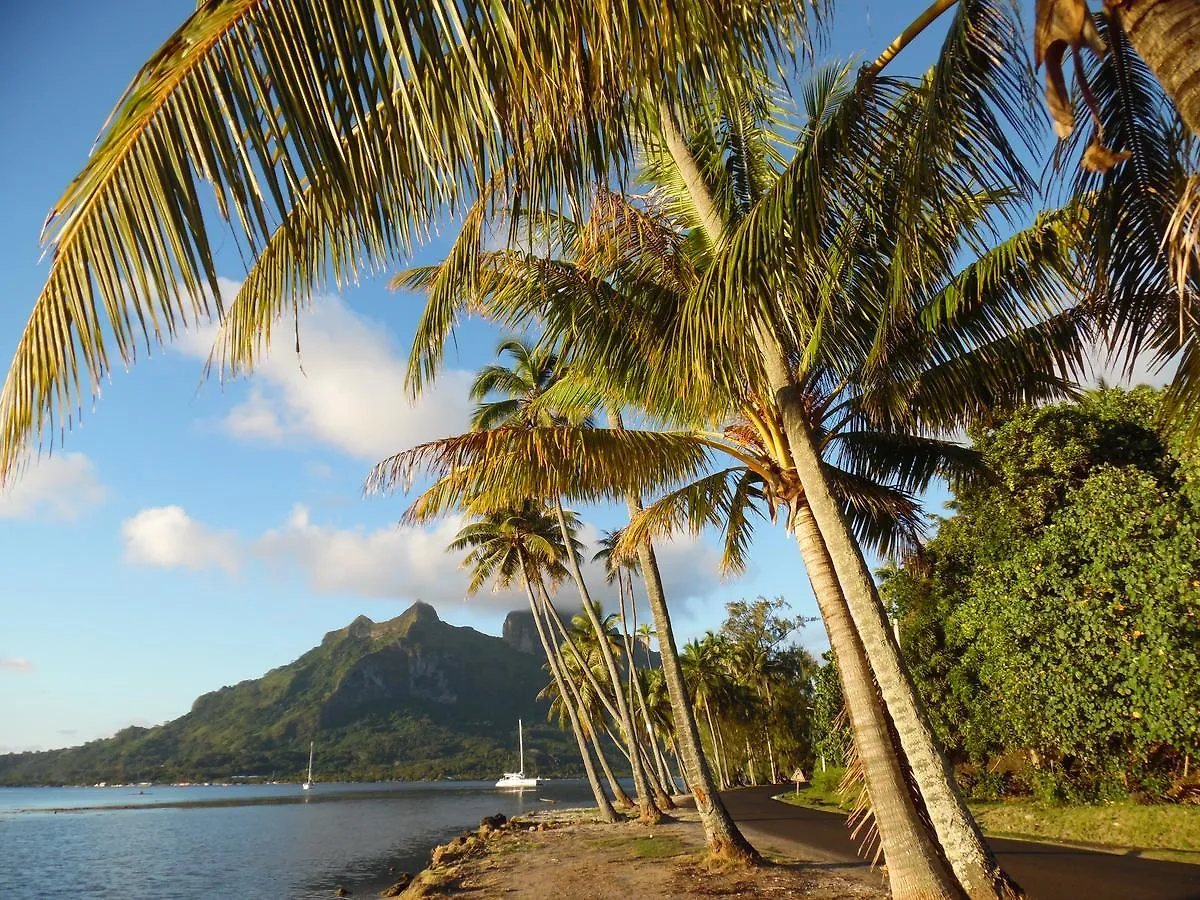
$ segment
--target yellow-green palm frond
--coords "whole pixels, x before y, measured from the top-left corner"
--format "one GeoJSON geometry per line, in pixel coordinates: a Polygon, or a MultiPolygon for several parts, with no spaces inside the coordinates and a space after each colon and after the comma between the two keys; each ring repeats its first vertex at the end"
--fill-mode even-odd
{"type": "MultiPolygon", "coordinates": [[[[680,3],[466,3],[437,0],[205,0],[139,72],[121,99],[86,166],[55,207],[48,223],[53,255],[48,279],[26,328],[0,402],[0,475],[7,475],[29,441],[67,423],[112,367],[111,351],[129,364],[140,342],[150,347],[174,335],[181,325],[221,310],[205,193],[211,185],[219,228],[229,227],[245,257],[256,260],[272,240],[280,258],[263,264],[262,283],[284,283],[288,293],[246,304],[248,317],[278,315],[321,283],[331,254],[344,261],[341,278],[370,266],[397,262],[407,240],[429,226],[430,212],[447,200],[466,205],[539,134],[557,136],[556,150],[531,166],[525,196],[537,201],[565,193],[585,197],[594,181],[627,171],[637,118],[628,114],[629,97],[649,86],[670,106],[686,106],[711,84],[734,85],[746,67],[786,63],[807,27],[809,9],[797,0],[686,0],[680,3]]],[[[253,327],[240,328],[233,348],[254,348],[253,327]]]]}
{"type": "Polygon", "coordinates": [[[623,530],[614,550],[619,558],[632,558],[645,540],[667,537],[680,532],[696,534],[711,526],[721,530],[723,547],[721,567],[723,573],[737,574],[745,571],[754,517],[763,518],[762,506],[769,502],[758,474],[739,466],[715,472],[668,493],[638,513],[623,530]]]}
{"type": "Polygon", "coordinates": [[[708,450],[693,434],[581,428],[570,426],[505,427],[485,432],[474,432],[421,445],[380,462],[369,475],[364,489],[369,493],[406,489],[415,477],[424,473],[440,479],[410,510],[409,516],[431,517],[459,505],[478,511],[533,497],[559,497],[583,501],[624,501],[627,495],[645,493],[695,477],[709,462],[708,450]]]}

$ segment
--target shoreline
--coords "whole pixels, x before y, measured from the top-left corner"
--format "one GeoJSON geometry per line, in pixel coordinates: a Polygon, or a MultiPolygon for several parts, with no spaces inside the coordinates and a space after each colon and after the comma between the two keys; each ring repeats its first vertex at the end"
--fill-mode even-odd
{"type": "Polygon", "coordinates": [[[706,852],[702,827],[690,798],[661,825],[645,826],[634,821],[612,824],[601,821],[594,807],[539,810],[506,819],[502,816],[485,818],[478,828],[467,830],[430,850],[429,864],[405,881],[397,870],[384,877],[347,886],[351,896],[398,896],[412,900],[453,896],[464,892],[532,898],[588,896],[592,900],[626,900],[631,896],[710,897],[714,894],[758,896],[802,896],[816,900],[883,900],[889,895],[878,879],[853,871],[830,871],[819,857],[800,858],[773,850],[769,841],[759,846],[767,863],[760,867],[743,866],[712,859],[706,852]]]}

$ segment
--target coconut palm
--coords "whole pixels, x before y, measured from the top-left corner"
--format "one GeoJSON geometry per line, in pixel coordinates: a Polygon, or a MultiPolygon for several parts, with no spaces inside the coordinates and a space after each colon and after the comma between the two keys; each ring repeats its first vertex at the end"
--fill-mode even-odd
{"type": "MultiPolygon", "coordinates": [[[[653,758],[647,760],[646,770],[655,790],[656,801],[661,808],[669,810],[675,807],[669,788],[671,780],[650,720],[641,680],[638,673],[637,658],[633,633],[637,630],[637,605],[633,584],[633,575],[640,569],[635,559],[618,562],[613,552],[620,537],[620,530],[603,533],[598,543],[600,549],[592,556],[592,561],[602,563],[605,569],[607,583],[618,585],[618,617],[621,627],[622,643],[627,669],[628,701],[634,716],[640,711],[645,729],[646,743],[642,749],[653,758]]],[[[646,660],[648,665],[649,651],[647,646],[646,660]]]]}
{"type": "MultiPolygon", "coordinates": [[[[1040,308],[1056,288],[1055,261],[1062,258],[1057,223],[1050,221],[999,246],[976,265],[957,274],[952,267],[959,226],[950,226],[925,218],[927,232],[940,235],[941,258],[928,260],[927,267],[944,275],[926,274],[927,284],[908,289],[890,270],[894,246],[880,268],[861,274],[843,262],[879,255],[879,247],[871,244],[877,234],[852,221],[845,229],[856,241],[831,248],[841,254],[828,265],[828,304],[845,303],[836,291],[849,291],[869,277],[881,281],[880,295],[903,291],[914,308],[913,323],[939,316],[938,309],[956,308],[959,312],[942,333],[927,333],[925,324],[890,339],[884,348],[905,376],[898,382],[884,379],[869,390],[846,376],[844,359],[840,369],[810,363],[800,385],[806,421],[820,433],[835,456],[843,452],[858,463],[880,460],[884,445],[862,426],[887,429],[886,418],[896,418],[898,403],[925,416],[926,427],[945,427],[960,419],[973,395],[979,407],[1004,401],[1004,391],[1019,383],[1036,395],[1050,396],[1062,386],[1053,379],[1040,379],[1035,372],[1059,361],[1054,339],[1066,340],[1064,355],[1070,357],[1072,340],[1077,350],[1078,323],[1068,316],[1036,323],[1019,322],[1006,310],[1023,296],[1040,308]],[[852,433],[840,450],[837,430],[844,428],[852,433]],[[1041,356],[1027,354],[1031,343],[1047,348],[1041,356]],[[1006,334],[1008,322],[1022,326],[1016,336],[1006,334]],[[885,412],[883,419],[869,411],[874,407],[885,412]],[[856,440],[864,441],[858,451],[852,448],[856,440]],[[975,293],[992,299],[981,303],[975,293]],[[926,298],[922,303],[914,302],[913,296],[926,298]]],[[[492,287],[495,302],[486,304],[516,325],[526,308],[554,321],[573,322],[567,313],[546,313],[547,302],[570,293],[592,302],[589,321],[594,334],[606,303],[614,320],[613,339],[599,338],[607,370],[643,387],[654,380],[654,370],[665,372],[666,392],[678,396],[674,386],[686,377],[649,347],[633,338],[636,328],[628,305],[620,307],[621,297],[600,293],[605,286],[582,274],[575,279],[562,262],[549,264],[508,255],[498,260],[492,287]],[[642,368],[631,371],[613,363],[613,352],[622,340],[628,351],[621,360],[642,368]],[[506,280],[505,268],[519,269],[506,280]]],[[[698,444],[719,448],[741,462],[752,461],[739,482],[732,469],[723,483],[717,475],[703,486],[710,491],[726,490],[732,479],[734,486],[721,495],[725,500],[752,497],[768,486],[772,503],[790,504],[806,495],[795,475],[783,419],[767,392],[740,401],[744,418],[717,437],[693,435],[698,444]]],[[[659,252],[640,255],[627,251],[633,275],[644,280],[649,267],[658,266],[658,281],[653,285],[655,301],[662,301],[670,280],[686,280],[689,265],[662,261],[661,248],[680,246],[668,229],[656,228],[650,217],[627,208],[607,216],[633,225],[622,235],[626,248],[641,243],[659,252]]],[[[801,542],[810,573],[838,605],[844,602],[808,506],[798,502],[791,522],[810,538],[801,542]]],[[[913,490],[937,470],[937,452],[954,461],[953,448],[914,438],[891,462],[900,467],[913,490]]],[[[880,531],[875,521],[881,511],[914,510],[911,501],[902,492],[876,493],[848,510],[856,515],[860,534],[880,531]]],[[[848,336],[862,349],[859,372],[868,373],[871,353],[879,352],[869,318],[857,326],[866,334],[854,335],[853,322],[845,323],[839,337],[848,336]]],[[[642,330],[658,343],[672,331],[655,318],[642,330]]],[[[764,189],[743,178],[740,199],[748,206],[764,189]]],[[[843,615],[848,652],[861,656],[851,619],[843,615]]],[[[881,748],[890,744],[885,720],[877,717],[875,727],[881,748]]],[[[675,201],[694,222],[699,217],[687,194],[675,201]]],[[[893,764],[891,781],[897,793],[904,790],[903,773],[893,764]]],[[[867,676],[861,701],[873,703],[874,691],[867,676]]],[[[701,167],[706,172],[725,172],[720,158],[701,167]]],[[[747,144],[745,130],[730,128],[730,137],[747,144]]],[[[602,265],[612,267],[612,256],[591,250],[602,265]]],[[[838,631],[832,609],[824,610],[831,633],[838,631]]],[[[888,198],[877,198],[876,209],[889,210],[888,198]]],[[[730,170],[761,171],[763,166],[744,165],[730,170]]],[[[983,205],[995,205],[1002,197],[984,197],[983,205]]],[[[878,787],[873,794],[878,807],[885,803],[878,787]]],[[[726,197],[723,207],[737,212],[736,204],[726,197]]],[[[837,97],[834,83],[826,96],[837,97]]],[[[688,391],[690,401],[703,391],[688,391]]],[[[745,534],[740,527],[730,534],[745,534]]]]}
{"type": "MultiPolygon", "coordinates": [[[[540,504],[526,502],[512,509],[479,517],[460,531],[448,548],[452,551],[468,550],[461,567],[472,571],[467,593],[474,594],[490,580],[500,590],[519,580],[525,589],[536,628],[561,697],[567,698],[564,669],[543,624],[543,616],[549,603],[544,593],[539,604],[534,588],[535,583],[544,590],[544,578],[554,583],[564,580],[567,574],[562,557],[578,551],[576,546],[564,543],[557,523],[540,504]]],[[[619,819],[596,777],[587,739],[574,704],[568,701],[564,705],[580,750],[587,777],[602,816],[610,823],[619,819]]]]}
{"type": "MultiPolygon", "coordinates": [[[[557,682],[552,681],[539,696],[553,700],[553,706],[561,707],[559,714],[561,724],[567,704],[573,704],[579,715],[584,734],[590,741],[618,806],[629,809],[634,806],[607,761],[596,723],[602,722],[614,707],[611,699],[599,682],[608,677],[602,659],[595,647],[590,624],[584,617],[575,616],[569,629],[562,630],[566,639],[559,646],[557,651],[569,696],[562,693],[557,682]]],[[[612,737],[611,731],[605,726],[602,731],[612,737]]],[[[561,640],[556,634],[554,640],[561,640]]]]}
{"type": "MultiPolygon", "coordinates": [[[[515,364],[511,368],[498,364],[489,365],[479,372],[471,387],[471,397],[478,402],[472,421],[473,430],[484,431],[508,426],[529,427],[559,421],[561,417],[537,401],[558,378],[558,361],[552,353],[531,347],[516,339],[506,339],[497,349],[498,357],[511,356],[515,364]],[[487,400],[492,395],[499,395],[499,399],[487,400]]],[[[637,736],[612,647],[576,558],[571,554],[565,561],[579,593],[585,614],[595,632],[597,646],[606,669],[617,714],[618,726],[624,737],[633,774],[641,822],[654,824],[662,820],[662,812],[656,805],[640,759],[637,736]]],[[[558,517],[564,542],[571,538],[560,501],[555,497],[551,502],[558,517]]]]}
{"type": "MultiPolygon", "coordinates": [[[[655,121],[666,130],[675,114],[699,104],[707,77],[716,73],[723,91],[733,88],[744,72],[781,59],[804,24],[803,8],[794,3],[685,3],[663,19],[661,5],[547,4],[479,7],[429,2],[400,5],[326,4],[318,11],[299,1],[227,3],[206,1],[138,75],[84,170],[52,216],[56,249],[47,285],[36,306],[4,390],[0,472],[9,473],[28,438],[71,416],[85,392],[83,369],[94,392],[110,365],[106,343],[128,361],[139,337],[154,340],[220,304],[198,180],[216,185],[218,213],[234,226],[256,263],[230,311],[221,361],[233,370],[254,363],[276,317],[304,302],[331,270],[340,281],[401,254],[447,203],[465,203],[493,180],[549,196],[557,189],[581,197],[591,179],[624,170],[631,138],[655,121]]],[[[756,349],[773,366],[775,389],[785,390],[786,374],[769,344],[756,349]]],[[[824,533],[835,527],[833,496],[817,517],[824,533]]],[[[819,457],[813,449],[801,478],[820,481],[819,457]]],[[[797,217],[812,226],[819,219],[815,207],[797,217]]],[[[853,547],[835,542],[836,561],[853,547]]],[[[708,227],[709,237],[719,244],[722,231],[708,227]]],[[[968,99],[982,95],[967,82],[968,99]]],[[[754,321],[748,334],[765,333],[754,321]]],[[[926,187],[916,178],[914,197],[926,187]]]]}
{"type": "Polygon", "coordinates": [[[732,691],[727,669],[722,658],[722,648],[714,633],[708,632],[703,639],[690,641],[684,647],[680,657],[688,689],[698,712],[702,712],[709,731],[711,754],[724,790],[733,787],[724,738],[720,725],[721,705],[727,701],[732,691]],[[713,709],[715,705],[718,712],[714,715],[713,709]]]}

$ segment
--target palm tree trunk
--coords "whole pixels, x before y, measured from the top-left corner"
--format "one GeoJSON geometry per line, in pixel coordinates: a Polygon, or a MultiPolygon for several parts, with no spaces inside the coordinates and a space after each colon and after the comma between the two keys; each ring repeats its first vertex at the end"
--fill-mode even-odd
{"type": "Polygon", "coordinates": [[[664,747],[658,736],[654,734],[653,741],[656,758],[656,764],[658,768],[660,780],[668,789],[671,795],[677,794],[677,787],[671,773],[664,747]]]}
{"type": "MultiPolygon", "coordinates": [[[[856,631],[866,653],[939,842],[953,870],[954,878],[972,900],[989,900],[1023,896],[1019,888],[1000,868],[968,811],[944,756],[939,752],[927,716],[922,709],[885,621],[886,616],[869,572],[822,471],[819,452],[804,417],[804,411],[778,340],[759,323],[753,323],[755,339],[782,418],[791,456],[826,548],[856,631]]],[[[724,224],[711,194],[668,106],[661,104],[659,110],[660,125],[667,148],[682,177],[705,231],[715,245],[724,239],[724,224]]]]}
{"type": "Polygon", "coordinates": [[[744,739],[747,761],[747,772],[752,786],[758,786],[757,768],[756,761],[750,743],[748,733],[744,739]]]}
{"type": "MultiPolygon", "coordinates": [[[[595,631],[601,652],[613,687],[620,719],[620,724],[631,750],[630,757],[640,814],[638,819],[644,824],[657,824],[663,820],[662,811],[656,806],[640,762],[636,747],[636,736],[628,706],[625,701],[617,666],[603,626],[598,616],[574,553],[567,551],[566,557],[572,576],[579,591],[585,612],[595,631]]],[[[566,523],[561,502],[555,499],[554,507],[566,548],[572,547],[572,537],[566,523]]]]}
{"type": "Polygon", "coordinates": [[[646,774],[655,798],[656,805],[662,810],[674,809],[675,805],[665,787],[659,774],[656,770],[653,755],[653,743],[640,741],[637,743],[642,756],[643,768],[646,774]]]}
{"type": "MultiPolygon", "coordinates": [[[[658,743],[654,738],[654,728],[650,723],[650,714],[646,704],[646,695],[642,690],[642,680],[637,677],[637,655],[634,651],[634,638],[630,635],[629,620],[625,618],[625,581],[621,571],[617,569],[617,587],[620,597],[620,626],[629,668],[629,706],[631,718],[636,718],[639,709],[647,731],[638,732],[637,743],[641,745],[646,779],[654,791],[654,801],[662,811],[677,808],[662,781],[662,769],[658,743]]],[[[634,582],[629,575],[629,603],[635,630],[637,627],[637,600],[634,595],[634,582]]]]}
{"type": "Polygon", "coordinates": [[[1174,103],[1182,118],[1194,134],[1200,135],[1200,0],[1136,0],[1136,2],[1112,3],[1109,8],[1114,9],[1131,44],[1157,78],[1174,103]]]}
{"type": "Polygon", "coordinates": [[[539,609],[528,576],[523,574],[523,579],[535,625],[550,667],[552,675],[562,698],[581,754],[586,775],[602,818],[609,823],[616,823],[620,819],[599,782],[586,739],[581,726],[562,673],[543,626],[539,609]]]}
{"type": "MultiPolygon", "coordinates": [[[[551,637],[548,651],[555,659],[573,706],[577,709],[582,720],[581,726],[585,741],[590,743],[608,782],[616,805],[625,809],[633,808],[635,804],[630,799],[612,771],[607,760],[591,713],[584,701],[579,688],[569,676],[569,671],[562,656],[559,642],[551,637]]],[[[561,628],[561,621],[544,585],[539,578],[538,584],[541,594],[543,612],[548,620],[557,621],[561,628]]],[[[585,661],[581,666],[587,666],[585,661]]]]}
{"type": "MultiPolygon", "coordinates": [[[[579,667],[580,673],[596,694],[597,699],[611,717],[615,720],[619,720],[619,713],[613,701],[606,690],[602,688],[570,630],[564,624],[556,611],[550,616],[551,622],[551,631],[557,631],[557,637],[569,650],[579,667]]],[[[543,593],[549,604],[549,595],[543,584],[543,593]]]]}
{"type": "Polygon", "coordinates": [[[685,765],[683,756],[677,736],[674,734],[671,735],[671,748],[676,760],[677,767],[680,773],[680,780],[683,782],[684,790],[689,793],[695,794],[695,790],[687,778],[687,768],[685,765]]]}
{"type": "Polygon", "coordinates": [[[779,772],[771,738],[769,725],[764,727],[765,741],[768,759],[771,783],[776,784],[780,782],[779,772]]]}
{"type": "MultiPolygon", "coordinates": [[[[920,703],[889,626],[886,613],[865,562],[824,475],[819,454],[792,385],[775,387],[786,435],[811,514],[872,671],[939,844],[961,889],[973,900],[1023,897],[1021,889],[999,866],[968,809],[945,756],[941,753],[925,710],[920,703]]],[[[774,385],[786,372],[781,373],[782,353],[775,352],[768,363],[768,373],[774,385]]]]}
{"type": "MultiPolygon", "coordinates": [[[[704,828],[707,847],[713,855],[738,859],[744,862],[757,862],[760,857],[738,829],[720,799],[711,769],[704,754],[700,734],[691,700],[686,689],[671,620],[652,543],[647,539],[638,546],[638,558],[659,643],[660,660],[672,712],[676,755],[683,770],[684,780],[692,794],[704,828]]],[[[636,498],[629,498],[630,515],[640,511],[641,505],[636,498]]]]}
{"type": "Polygon", "coordinates": [[[728,789],[730,785],[726,769],[719,746],[716,727],[712,715],[710,705],[706,696],[703,702],[706,718],[710,733],[710,741],[712,749],[712,755],[722,790],[728,789]]]}
{"type": "Polygon", "coordinates": [[[801,503],[794,516],[795,533],[837,663],[837,669],[856,747],[862,761],[868,795],[873,808],[894,897],[955,897],[954,881],[917,810],[888,727],[867,659],[840,590],[829,556],[810,510],[801,503]]]}
{"type": "Polygon", "coordinates": [[[615,805],[625,809],[633,809],[635,805],[618,781],[617,777],[613,772],[604,753],[599,737],[599,733],[593,725],[590,730],[595,747],[595,752],[615,798],[615,805]]]}
{"type": "Polygon", "coordinates": [[[732,788],[734,784],[730,777],[730,771],[729,758],[726,749],[724,735],[721,728],[719,716],[714,719],[711,714],[711,709],[708,709],[709,704],[706,698],[706,707],[711,722],[715,722],[715,732],[716,742],[718,746],[715,751],[719,758],[722,769],[724,773],[724,781],[727,789],[732,788]]]}
{"type": "MultiPolygon", "coordinates": [[[[626,589],[624,576],[620,568],[616,572],[620,603],[620,619],[622,627],[622,639],[627,661],[627,678],[628,700],[632,718],[636,718],[640,707],[646,729],[643,736],[639,730],[634,740],[642,749],[644,770],[655,797],[655,802],[660,809],[666,811],[676,808],[661,779],[661,770],[655,771],[657,747],[636,665],[636,656],[626,613],[626,589]]],[[[633,592],[631,575],[628,589],[629,601],[636,629],[636,599],[633,592]]]]}

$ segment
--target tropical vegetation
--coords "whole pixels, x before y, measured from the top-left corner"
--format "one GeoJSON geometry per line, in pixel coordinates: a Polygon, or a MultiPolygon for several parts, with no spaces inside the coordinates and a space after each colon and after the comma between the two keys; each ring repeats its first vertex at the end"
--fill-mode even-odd
{"type": "Polygon", "coordinates": [[[1187,781],[1200,746],[1200,502],[1196,454],[1182,445],[1177,431],[1160,426],[1161,391],[1109,389],[1088,392],[1078,402],[1017,410],[978,427],[972,435],[995,477],[954,487],[954,515],[942,521],[918,560],[883,570],[883,592],[898,621],[901,647],[945,747],[967,769],[969,789],[982,799],[1024,792],[1046,800],[1114,799],[1134,795],[1178,800],[1198,789],[1187,781]]]}
{"type": "Polygon", "coordinates": [[[411,249],[451,214],[462,229],[445,262],[401,276],[426,297],[409,369],[414,394],[437,377],[446,341],[468,311],[532,338],[500,347],[515,363],[481,372],[472,432],[402,451],[372,472],[369,488],[390,491],[423,473],[435,476],[406,514],[421,522],[455,509],[470,520],[456,542],[472,571],[472,586],[519,584],[527,594],[553,681],[603,814],[617,818],[594,765],[605,762],[596,734],[609,731],[632,769],[640,820],[654,823],[670,805],[662,728],[665,692],[677,753],[713,851],[751,863],[758,857],[722,808],[717,786],[773,769],[801,747],[815,720],[794,707],[807,697],[831,734],[833,687],[840,688],[853,741],[844,749],[863,782],[895,897],[1019,897],[980,836],[940,744],[980,759],[1014,739],[1039,756],[1034,767],[1103,793],[1124,761],[1143,785],[1194,751],[1164,720],[1187,711],[1179,688],[1194,659],[1152,675],[1138,640],[1163,633],[1165,656],[1193,597],[1157,588],[1188,568],[1186,501],[1170,500],[1200,426],[1200,353],[1196,344],[1199,84],[1192,35],[1200,25],[1192,0],[1148,0],[1090,15],[1084,0],[1038,0],[1034,35],[1026,37],[1012,7],[997,0],[937,0],[871,66],[809,65],[831,6],[774,0],[663,4],[393,2],[206,0],[133,80],[87,163],[48,219],[53,261],[0,397],[0,477],[13,476],[30,444],[70,422],[113,364],[198,318],[218,316],[223,327],[210,366],[234,375],[254,368],[279,321],[328,284],[404,263],[411,249]],[[1012,533],[985,535],[980,558],[1010,579],[971,594],[971,576],[951,571],[926,600],[915,570],[893,571],[881,598],[865,553],[912,551],[924,536],[915,496],[940,475],[964,486],[1005,465],[983,438],[975,454],[953,443],[958,428],[981,436],[1020,404],[1044,404],[1069,394],[1090,340],[1129,364],[1141,354],[1178,362],[1175,379],[1152,413],[1172,420],[1179,464],[1096,474],[1060,509],[1038,485],[1006,519],[1012,533]],[[800,688],[811,662],[780,651],[778,609],[738,606],[720,635],[678,651],[653,545],[677,531],[719,527],[729,570],[743,565],[755,516],[779,522],[796,538],[837,665],[800,688]],[[1079,703],[1004,736],[975,721],[959,686],[931,688],[939,672],[905,665],[905,626],[921,641],[953,641],[972,678],[995,686],[1013,664],[1065,665],[1053,637],[1072,645],[1072,674],[1105,679],[1098,662],[1116,653],[1120,671],[1089,697],[1106,710],[1070,745],[1079,703]],[[583,574],[576,524],[564,503],[621,502],[631,520],[608,550],[614,568],[637,565],[662,654],[659,726],[650,712],[656,679],[638,672],[631,638],[612,634],[583,574]],[[214,218],[234,231],[251,265],[235,299],[222,306],[210,228],[214,218]],[[952,8],[936,63],[919,79],[889,76],[892,59],[952,8]],[[1046,186],[1031,173],[1046,151],[1026,49],[1048,74],[1047,101],[1060,139],[1046,186]],[[1106,559],[1101,519],[1148,558],[1151,537],[1171,547],[1166,570],[1106,559]],[[1079,94],[1090,126],[1078,129],[1061,68],[1066,51],[1081,55],[1079,94]],[[721,669],[735,670],[751,714],[722,713],[721,669]],[[567,630],[553,598],[570,584],[588,628],[567,630]],[[1017,638],[1074,602],[1069,625],[1017,638]],[[1120,598],[1136,586],[1155,598],[1154,611],[1120,598]],[[495,228],[508,229],[506,249],[484,248],[495,228]],[[884,600],[903,620],[898,645],[884,600]],[[1057,575],[1081,568],[1086,589],[1057,575]]]}

